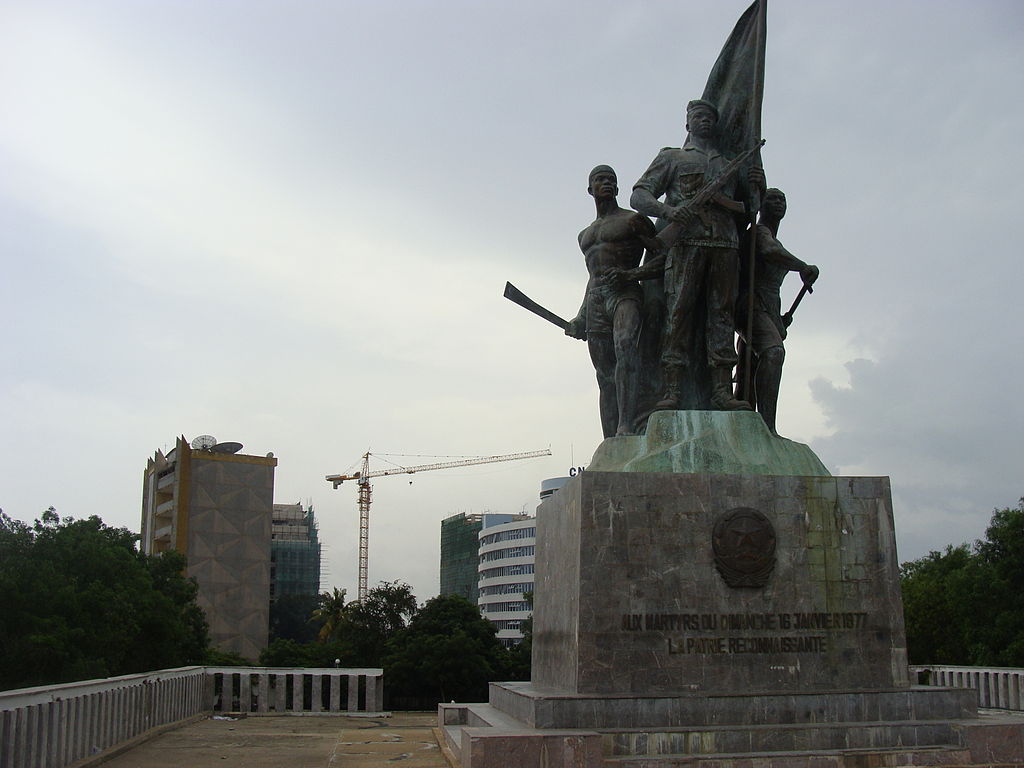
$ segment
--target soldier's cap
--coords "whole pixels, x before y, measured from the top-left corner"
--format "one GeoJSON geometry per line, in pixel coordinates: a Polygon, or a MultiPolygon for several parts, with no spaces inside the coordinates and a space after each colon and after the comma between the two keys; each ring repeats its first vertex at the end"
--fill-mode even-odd
{"type": "Polygon", "coordinates": [[[602,164],[594,167],[590,172],[588,179],[588,185],[592,181],[594,176],[600,173],[608,173],[617,179],[617,174],[611,166],[602,164]]]}
{"type": "Polygon", "coordinates": [[[775,196],[776,197],[786,198],[785,194],[782,190],[773,187],[766,190],[764,194],[764,199],[775,196]]]}
{"type": "Polygon", "coordinates": [[[695,99],[688,102],[686,110],[688,116],[693,110],[694,110],[700,107],[709,108],[715,116],[716,120],[719,118],[719,111],[715,104],[709,101],[702,99],[695,99]]]}

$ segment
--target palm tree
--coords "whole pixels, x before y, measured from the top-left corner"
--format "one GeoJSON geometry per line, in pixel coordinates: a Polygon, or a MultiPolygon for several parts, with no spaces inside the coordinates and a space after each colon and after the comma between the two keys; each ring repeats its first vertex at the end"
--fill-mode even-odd
{"type": "Polygon", "coordinates": [[[346,590],[334,587],[332,593],[323,593],[320,597],[320,606],[312,612],[311,620],[323,622],[318,634],[318,642],[323,643],[328,643],[347,621],[351,606],[345,602],[346,590]]]}

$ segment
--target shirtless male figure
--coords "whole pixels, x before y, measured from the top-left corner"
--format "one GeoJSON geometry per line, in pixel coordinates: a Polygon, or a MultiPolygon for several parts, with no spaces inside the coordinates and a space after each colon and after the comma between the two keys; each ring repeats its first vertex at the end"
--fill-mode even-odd
{"type": "Polygon", "coordinates": [[[640,362],[639,338],[640,334],[642,293],[638,278],[641,274],[639,267],[645,248],[654,254],[659,248],[653,224],[646,216],[620,207],[617,202],[617,178],[613,168],[599,164],[589,175],[588,191],[594,198],[598,218],[579,234],[579,242],[589,273],[587,288],[581,308],[564,333],[570,336],[586,340],[599,385],[602,429],[605,437],[634,434],[636,428],[640,362]]]}

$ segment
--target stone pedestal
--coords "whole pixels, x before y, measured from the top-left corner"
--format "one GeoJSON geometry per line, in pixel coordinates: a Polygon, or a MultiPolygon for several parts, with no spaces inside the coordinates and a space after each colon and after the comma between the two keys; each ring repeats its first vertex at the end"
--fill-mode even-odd
{"type": "Polygon", "coordinates": [[[904,631],[888,479],[854,478],[586,472],[569,484],[538,513],[533,658],[533,685],[571,693],[641,695],[879,689],[908,686],[904,631]]]}
{"type": "Polygon", "coordinates": [[[975,750],[990,749],[972,691],[912,687],[909,682],[893,518],[888,478],[832,478],[808,447],[770,436],[756,413],[667,412],[653,415],[644,437],[606,439],[590,466],[538,509],[532,682],[492,684],[488,705],[441,705],[439,714],[446,740],[464,768],[516,765],[633,767],[674,766],[738,767],[789,768],[813,766],[971,765],[975,750]]]}

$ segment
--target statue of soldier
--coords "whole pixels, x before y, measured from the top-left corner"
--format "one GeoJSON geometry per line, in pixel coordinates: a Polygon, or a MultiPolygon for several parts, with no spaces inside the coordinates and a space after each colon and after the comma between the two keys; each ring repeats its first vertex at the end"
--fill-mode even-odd
{"type": "Polygon", "coordinates": [[[787,274],[792,271],[799,272],[805,286],[810,287],[818,279],[819,269],[804,262],[788,252],[778,240],[778,229],[787,209],[786,197],[780,189],[770,187],[764,196],[755,232],[756,240],[754,271],[753,316],[748,338],[748,319],[749,297],[747,293],[748,277],[745,264],[740,284],[742,293],[737,303],[737,330],[741,338],[741,345],[750,345],[753,393],[743,392],[746,375],[738,375],[737,396],[754,404],[771,433],[777,437],[776,418],[778,398],[785,356],[784,341],[793,316],[781,314],[780,288],[787,274]]]}
{"type": "Polygon", "coordinates": [[[588,191],[594,198],[597,218],[579,234],[579,242],[590,275],[583,302],[577,315],[565,330],[566,335],[586,340],[596,372],[600,395],[600,413],[604,437],[635,434],[639,391],[641,313],[642,293],[637,270],[645,249],[651,254],[660,249],[652,222],[641,214],[621,208],[617,202],[617,178],[613,168],[598,164],[589,174],[588,191]]]}
{"type": "Polygon", "coordinates": [[[631,206],[642,213],[660,218],[664,224],[680,222],[684,228],[682,236],[666,257],[664,280],[667,315],[661,359],[666,392],[655,408],[663,410],[686,409],[750,410],[750,405],[733,397],[731,371],[738,361],[734,341],[734,306],[738,288],[739,256],[739,223],[748,220],[745,203],[751,197],[751,185],[764,189],[764,172],[759,168],[751,168],[746,178],[738,174],[729,179],[708,205],[696,210],[687,203],[705,183],[718,176],[728,160],[716,147],[718,109],[707,100],[693,100],[687,106],[687,138],[682,148],[664,148],[633,188],[631,206]]]}

